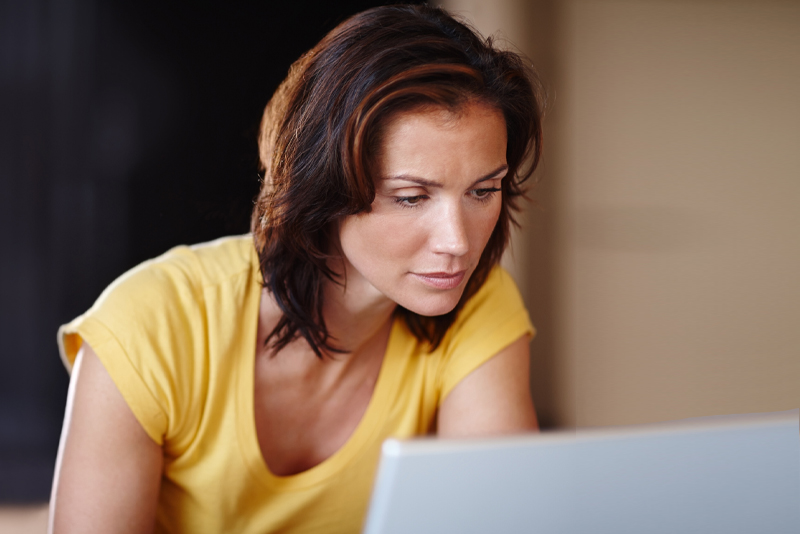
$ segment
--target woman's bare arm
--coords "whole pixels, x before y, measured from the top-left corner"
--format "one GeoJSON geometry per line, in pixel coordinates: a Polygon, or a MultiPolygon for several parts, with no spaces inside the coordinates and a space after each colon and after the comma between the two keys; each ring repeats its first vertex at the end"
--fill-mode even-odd
{"type": "Polygon", "coordinates": [[[84,343],[78,353],[72,373],[62,434],[58,454],[50,506],[50,534],[93,533],[118,534],[138,534],[152,532],[161,477],[163,456],[161,447],[149,437],[131,411],[106,370],[90,346],[84,343]]]}
{"type": "Polygon", "coordinates": [[[464,378],[446,397],[439,410],[437,425],[437,435],[441,437],[461,437],[492,436],[537,430],[538,426],[529,388],[529,351],[528,346],[530,339],[527,335],[521,337],[464,378]]]}

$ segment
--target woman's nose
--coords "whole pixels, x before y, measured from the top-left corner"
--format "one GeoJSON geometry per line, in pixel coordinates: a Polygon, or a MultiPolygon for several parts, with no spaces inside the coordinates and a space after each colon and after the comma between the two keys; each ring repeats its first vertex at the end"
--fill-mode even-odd
{"type": "Polygon", "coordinates": [[[466,214],[460,206],[449,206],[444,211],[441,217],[437,218],[434,222],[432,230],[432,249],[437,253],[458,256],[465,255],[469,249],[466,214]]]}

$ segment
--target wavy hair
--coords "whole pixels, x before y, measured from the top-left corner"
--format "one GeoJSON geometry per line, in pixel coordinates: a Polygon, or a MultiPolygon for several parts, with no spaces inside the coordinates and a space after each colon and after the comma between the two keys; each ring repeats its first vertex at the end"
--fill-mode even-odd
{"type": "Polygon", "coordinates": [[[456,111],[468,102],[482,102],[501,111],[507,127],[507,178],[502,181],[502,203],[499,219],[457,306],[449,313],[434,317],[421,316],[399,306],[396,311],[419,340],[428,342],[430,350],[437,348],[465,302],[480,288],[505,249],[525,180],[533,173],[541,157],[543,92],[532,66],[518,54],[498,48],[440,8],[415,5],[377,7],[357,14],[340,24],[294,64],[264,110],[259,140],[259,154],[264,180],[253,211],[251,224],[264,283],[282,311],[282,317],[267,338],[276,352],[301,335],[320,358],[326,352],[346,352],[346,347],[335,346],[322,317],[324,280],[342,283],[329,266],[337,221],[344,217],[369,211],[376,193],[372,170],[384,126],[393,115],[423,106],[437,106],[456,111]]]}

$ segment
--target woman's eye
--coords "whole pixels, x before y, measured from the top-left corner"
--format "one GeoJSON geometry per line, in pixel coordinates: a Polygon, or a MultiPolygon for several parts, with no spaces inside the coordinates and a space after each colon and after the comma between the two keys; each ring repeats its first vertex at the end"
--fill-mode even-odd
{"type": "Polygon", "coordinates": [[[500,188],[482,188],[478,189],[475,189],[471,191],[473,197],[479,200],[487,201],[491,198],[493,194],[500,191],[500,188]]]}
{"type": "Polygon", "coordinates": [[[394,197],[394,201],[398,204],[403,207],[415,207],[419,205],[421,201],[425,198],[425,195],[415,195],[417,196],[394,197]]]}

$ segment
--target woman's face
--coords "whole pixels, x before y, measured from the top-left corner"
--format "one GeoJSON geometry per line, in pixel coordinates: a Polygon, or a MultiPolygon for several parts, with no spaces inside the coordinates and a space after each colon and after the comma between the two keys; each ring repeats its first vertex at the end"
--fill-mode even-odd
{"type": "Polygon", "coordinates": [[[466,105],[456,113],[439,108],[400,113],[387,124],[376,163],[376,196],[370,212],[346,217],[340,224],[340,242],[344,257],[348,291],[353,288],[379,298],[385,297],[416,313],[427,316],[441,315],[450,311],[456,306],[497,223],[502,203],[500,185],[507,172],[506,151],[506,124],[500,111],[487,105],[474,103],[466,105]]]}

